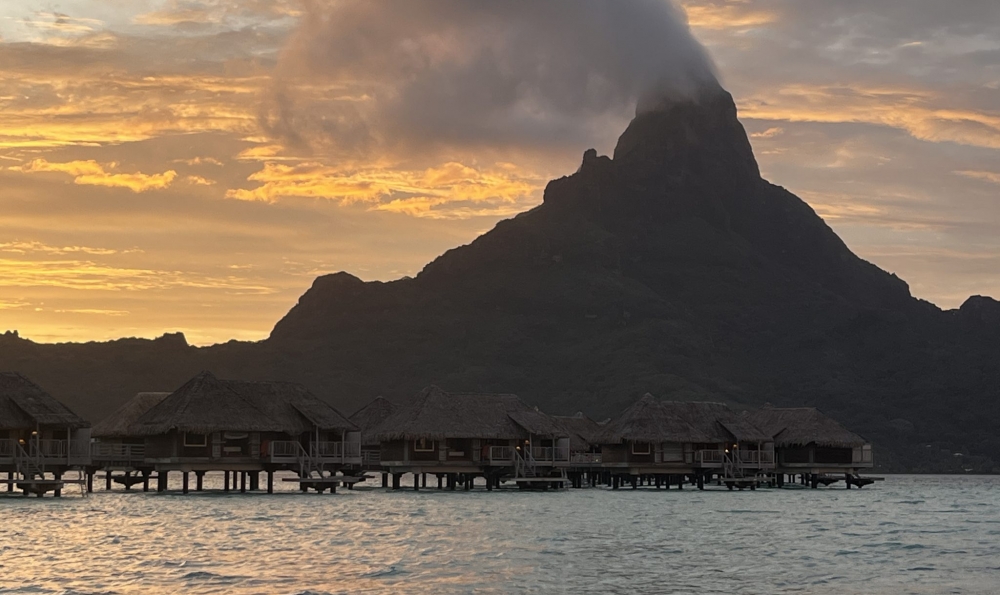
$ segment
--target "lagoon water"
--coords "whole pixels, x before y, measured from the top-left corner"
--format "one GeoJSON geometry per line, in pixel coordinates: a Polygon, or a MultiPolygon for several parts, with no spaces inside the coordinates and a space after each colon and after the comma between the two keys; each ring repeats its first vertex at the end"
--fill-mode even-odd
{"type": "Polygon", "coordinates": [[[335,495],[284,493],[265,495],[96,492],[86,499],[72,492],[59,500],[0,495],[0,593],[160,594],[493,593],[747,593],[987,594],[1000,592],[1000,477],[891,476],[866,489],[793,489],[732,492],[720,489],[678,491],[585,489],[552,493],[411,491],[341,490],[335,495]]]}

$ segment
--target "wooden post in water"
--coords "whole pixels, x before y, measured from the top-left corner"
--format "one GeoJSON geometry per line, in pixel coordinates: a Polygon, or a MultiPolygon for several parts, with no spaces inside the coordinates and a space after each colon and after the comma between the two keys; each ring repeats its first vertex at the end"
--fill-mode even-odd
{"type": "MultiPolygon", "coordinates": [[[[62,491],[60,487],[59,488],[57,483],[54,492],[54,497],[60,498],[62,494],[62,491]]],[[[54,478],[57,482],[61,481],[62,477],[62,472],[54,472],[54,478]]]]}
{"type": "Polygon", "coordinates": [[[697,477],[698,482],[697,486],[699,490],[704,490],[704,475],[700,473],[699,473],[697,477]]]}
{"type": "Polygon", "coordinates": [[[248,473],[244,471],[239,472],[240,478],[240,493],[246,493],[247,489],[247,477],[248,473]]]}
{"type": "Polygon", "coordinates": [[[182,494],[189,494],[189,471],[182,471],[182,494]]]}
{"type": "Polygon", "coordinates": [[[846,472],[845,473],[845,477],[846,489],[850,490],[852,486],[852,479],[850,473],[846,472]]]}
{"type": "Polygon", "coordinates": [[[392,490],[396,490],[400,489],[400,485],[401,473],[392,473],[392,490]]]}
{"type": "Polygon", "coordinates": [[[86,481],[87,493],[93,493],[93,485],[94,473],[89,471],[86,474],[86,481]]]}
{"type": "Polygon", "coordinates": [[[437,489],[442,491],[443,487],[443,475],[439,473],[440,474],[436,474],[437,480],[437,489]]]}
{"type": "Polygon", "coordinates": [[[203,491],[203,481],[205,473],[204,471],[196,471],[195,474],[196,481],[196,485],[195,490],[199,492],[203,491]]]}
{"type": "Polygon", "coordinates": [[[112,487],[112,473],[110,470],[106,470],[105,481],[105,491],[111,491],[112,487]]]}
{"type": "Polygon", "coordinates": [[[157,472],[157,492],[163,492],[167,490],[169,475],[169,471],[163,470],[157,472]]]}
{"type": "Polygon", "coordinates": [[[223,490],[224,488],[224,493],[229,493],[230,489],[230,476],[228,471],[224,471],[224,483],[223,490]]]}
{"type": "Polygon", "coordinates": [[[426,488],[427,480],[427,473],[422,473],[421,476],[421,488],[426,488]]]}
{"type": "Polygon", "coordinates": [[[388,480],[388,474],[384,472],[381,474],[382,478],[382,486],[383,488],[387,488],[389,487],[388,480]]]}
{"type": "Polygon", "coordinates": [[[414,481],[413,487],[414,491],[419,491],[420,487],[420,474],[416,473],[413,473],[413,483],[414,481]]]}
{"type": "Polygon", "coordinates": [[[143,481],[143,491],[148,493],[149,489],[149,471],[142,471],[143,481]]]}
{"type": "Polygon", "coordinates": [[[273,480],[274,472],[270,470],[267,473],[267,494],[274,494],[273,480]]]}

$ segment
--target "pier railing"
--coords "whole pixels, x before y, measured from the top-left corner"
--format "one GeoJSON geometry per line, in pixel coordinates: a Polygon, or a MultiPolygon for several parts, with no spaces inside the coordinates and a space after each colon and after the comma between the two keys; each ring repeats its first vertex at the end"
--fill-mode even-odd
{"type": "Polygon", "coordinates": [[[774,451],[765,450],[739,449],[739,461],[745,465],[761,468],[763,467],[774,466],[774,451]]]}
{"type": "Polygon", "coordinates": [[[708,449],[706,450],[699,450],[695,452],[695,464],[702,467],[722,467],[725,457],[725,451],[714,449],[708,449]]]}
{"type": "Polygon", "coordinates": [[[362,465],[366,466],[379,466],[381,463],[381,450],[378,448],[366,448],[361,450],[362,465]]]}
{"type": "Polygon", "coordinates": [[[488,456],[490,464],[501,463],[511,463],[514,459],[514,449],[509,446],[490,446],[488,456]]]}
{"type": "Polygon", "coordinates": [[[137,444],[103,443],[99,442],[91,443],[91,456],[94,462],[119,462],[136,463],[144,461],[145,457],[145,446],[137,444]]]}
{"type": "Polygon", "coordinates": [[[327,460],[331,459],[342,460],[349,458],[361,459],[361,444],[357,442],[319,442],[314,444],[312,456],[327,460]]]}
{"type": "Polygon", "coordinates": [[[538,463],[568,462],[570,458],[569,447],[532,447],[531,452],[532,458],[538,463]]]}

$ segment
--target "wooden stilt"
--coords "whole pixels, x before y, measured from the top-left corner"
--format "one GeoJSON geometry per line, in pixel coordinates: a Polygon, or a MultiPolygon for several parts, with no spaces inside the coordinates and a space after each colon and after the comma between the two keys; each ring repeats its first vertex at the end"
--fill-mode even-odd
{"type": "MultiPolygon", "coordinates": [[[[143,492],[149,492],[149,486],[150,472],[147,470],[142,471],[143,481],[143,492]]],[[[125,485],[128,485],[132,482],[130,482],[125,485]]]]}
{"type": "Polygon", "coordinates": [[[111,491],[112,487],[112,473],[110,470],[106,470],[105,481],[105,491],[111,491]]]}
{"type": "Polygon", "coordinates": [[[189,472],[185,471],[182,474],[182,494],[189,494],[189,472]]]}
{"type": "MultiPolygon", "coordinates": [[[[58,486],[54,491],[54,496],[58,498],[62,496],[62,490],[58,486]]],[[[62,472],[54,472],[54,478],[57,482],[61,480],[62,476],[62,472]]]]}
{"type": "Polygon", "coordinates": [[[387,488],[389,487],[388,482],[388,474],[383,472],[381,475],[382,477],[382,486],[383,488],[387,488]]]}
{"type": "Polygon", "coordinates": [[[230,476],[229,471],[224,471],[224,485],[223,487],[224,493],[229,493],[230,489],[230,476]]]}
{"type": "Polygon", "coordinates": [[[421,488],[426,488],[427,486],[427,474],[422,472],[421,477],[421,488]]]}
{"type": "Polygon", "coordinates": [[[130,491],[131,489],[131,481],[129,481],[131,475],[131,471],[126,471],[124,476],[125,480],[124,487],[125,487],[125,491],[130,491]]]}
{"type": "Polygon", "coordinates": [[[157,492],[164,492],[167,490],[169,477],[169,472],[165,470],[162,470],[157,472],[157,492]]]}
{"type": "Polygon", "coordinates": [[[437,487],[438,491],[443,489],[443,475],[441,474],[436,474],[437,480],[437,487]]]}
{"type": "Polygon", "coordinates": [[[196,491],[199,492],[203,491],[203,482],[205,471],[195,471],[196,483],[196,491]]]}
{"type": "Polygon", "coordinates": [[[419,491],[420,487],[420,474],[416,473],[413,473],[413,487],[414,491],[419,491]]]}
{"type": "Polygon", "coordinates": [[[400,489],[400,485],[401,473],[392,473],[392,490],[396,490],[400,489]]]}
{"type": "Polygon", "coordinates": [[[273,480],[274,476],[274,472],[269,470],[267,473],[267,494],[274,494],[274,485],[273,480]]]}
{"type": "Polygon", "coordinates": [[[248,473],[244,471],[239,472],[240,478],[240,493],[246,493],[247,489],[247,477],[248,473]]]}

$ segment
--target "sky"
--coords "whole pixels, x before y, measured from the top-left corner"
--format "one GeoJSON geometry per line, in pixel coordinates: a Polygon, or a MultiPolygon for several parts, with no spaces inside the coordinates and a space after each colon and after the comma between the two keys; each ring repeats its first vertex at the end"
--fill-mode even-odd
{"type": "Polygon", "coordinates": [[[435,256],[492,228],[496,222],[539,204],[546,181],[575,171],[586,148],[609,154],[654,73],[670,73],[670,86],[683,89],[708,64],[735,98],[765,177],[808,201],[856,253],[909,282],[913,294],[945,308],[956,308],[971,294],[1000,296],[1000,3],[992,0],[687,0],[674,7],[661,0],[564,0],[493,3],[466,0],[358,1],[238,0],[6,0],[0,4],[0,332],[8,328],[39,342],[89,341],[181,331],[194,344],[263,339],[318,275],[344,270],[370,281],[414,275],[435,256]]]}

